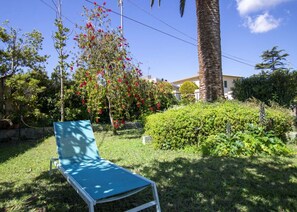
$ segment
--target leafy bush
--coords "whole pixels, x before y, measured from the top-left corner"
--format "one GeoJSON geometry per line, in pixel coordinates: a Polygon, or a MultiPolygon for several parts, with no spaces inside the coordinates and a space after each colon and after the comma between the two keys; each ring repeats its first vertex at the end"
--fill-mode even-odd
{"type": "Polygon", "coordinates": [[[182,103],[187,104],[195,102],[195,94],[194,96],[195,90],[199,88],[194,82],[190,81],[186,81],[180,86],[179,90],[181,94],[182,99],[182,103]]]}
{"type": "Polygon", "coordinates": [[[221,133],[216,135],[212,135],[208,137],[202,145],[202,151],[204,155],[219,156],[229,156],[233,157],[242,156],[265,155],[289,155],[292,153],[281,140],[277,137],[271,132],[266,132],[263,127],[258,127],[252,124],[247,124],[246,130],[237,132],[233,134],[227,134],[221,133]]]}
{"type": "MultiPolygon", "coordinates": [[[[201,102],[186,106],[170,109],[163,113],[154,114],[147,117],[145,125],[146,134],[152,136],[154,147],[162,149],[181,149],[188,145],[195,145],[199,146],[210,136],[215,136],[226,131],[226,126],[231,126],[230,128],[231,133],[242,132],[246,129],[246,124],[252,124],[256,126],[260,126],[259,121],[259,106],[251,103],[242,103],[235,101],[224,101],[226,102],[208,103],[201,103],[201,102]]],[[[267,126],[263,126],[265,130],[269,130],[274,132],[275,137],[285,139],[285,133],[291,129],[292,117],[286,111],[275,108],[266,108],[266,114],[267,126]]]]}

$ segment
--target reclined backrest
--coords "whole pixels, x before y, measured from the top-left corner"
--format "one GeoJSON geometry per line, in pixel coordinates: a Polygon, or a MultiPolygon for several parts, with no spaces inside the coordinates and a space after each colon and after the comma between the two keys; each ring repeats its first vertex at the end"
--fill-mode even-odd
{"type": "Polygon", "coordinates": [[[96,144],[91,124],[89,120],[82,121],[57,122],[54,123],[54,132],[55,132],[59,158],[61,164],[67,165],[73,163],[77,163],[86,162],[99,159],[99,153],[96,144]]]}

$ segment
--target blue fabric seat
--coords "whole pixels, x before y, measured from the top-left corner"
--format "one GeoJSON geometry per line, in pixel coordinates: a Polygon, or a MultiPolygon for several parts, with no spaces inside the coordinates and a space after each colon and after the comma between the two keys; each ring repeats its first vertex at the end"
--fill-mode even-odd
{"type": "Polygon", "coordinates": [[[54,130],[56,138],[59,159],[51,159],[50,169],[52,169],[52,163],[54,163],[72,186],[76,190],[89,206],[89,211],[94,211],[94,204],[118,200],[137,193],[147,187],[151,186],[153,194],[154,200],[145,204],[139,206],[135,208],[131,209],[131,211],[138,211],[155,205],[157,211],[161,211],[156,186],[154,182],[131,172],[107,160],[100,158],[90,121],[84,120],[86,121],[54,122],[54,130]]]}

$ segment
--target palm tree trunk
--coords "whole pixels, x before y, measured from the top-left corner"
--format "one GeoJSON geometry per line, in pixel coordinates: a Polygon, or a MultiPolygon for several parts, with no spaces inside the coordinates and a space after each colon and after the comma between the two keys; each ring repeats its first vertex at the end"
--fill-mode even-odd
{"type": "Polygon", "coordinates": [[[212,102],[223,97],[223,84],[222,73],[221,50],[220,25],[220,21],[219,0],[196,0],[196,13],[197,17],[198,39],[198,48],[199,68],[200,88],[199,86],[200,93],[200,97],[203,101],[212,102]]]}

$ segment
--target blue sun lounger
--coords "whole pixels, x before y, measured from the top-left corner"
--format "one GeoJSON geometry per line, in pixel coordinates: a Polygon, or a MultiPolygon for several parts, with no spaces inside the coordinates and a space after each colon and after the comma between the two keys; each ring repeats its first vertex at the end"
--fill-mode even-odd
{"type": "Polygon", "coordinates": [[[90,121],[73,121],[69,122],[54,122],[54,130],[57,144],[58,158],[52,158],[50,162],[50,171],[54,162],[57,168],[87,204],[90,212],[94,212],[94,205],[102,203],[109,202],[121,199],[137,193],[148,187],[151,187],[154,200],[134,208],[128,211],[139,211],[154,206],[156,207],[156,211],[161,211],[158,196],[156,185],[153,181],[133,173],[104,159],[100,158],[94,136],[90,121]]]}

